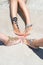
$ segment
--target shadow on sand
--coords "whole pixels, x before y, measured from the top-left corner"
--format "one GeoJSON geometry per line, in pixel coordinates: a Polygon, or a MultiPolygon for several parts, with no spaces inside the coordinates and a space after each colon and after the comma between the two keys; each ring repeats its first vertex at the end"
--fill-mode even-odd
{"type": "Polygon", "coordinates": [[[5,44],[1,41],[0,42],[0,46],[3,45],[5,44]]]}
{"type": "MultiPolygon", "coordinates": [[[[28,46],[31,50],[32,48],[32,51],[42,59],[43,59],[43,49],[40,48],[36,49],[33,48],[28,46]]],[[[1,40],[0,42],[0,46],[4,46],[3,45],[5,46],[3,42],[1,40]]]]}
{"type": "Polygon", "coordinates": [[[43,49],[41,48],[35,49],[31,47],[27,46],[31,49],[32,49],[33,52],[42,59],[43,59],[43,49]]]}
{"type": "Polygon", "coordinates": [[[18,13],[26,25],[26,18],[22,10],[19,5],[18,3],[18,8],[19,6],[18,11],[18,13]]]}

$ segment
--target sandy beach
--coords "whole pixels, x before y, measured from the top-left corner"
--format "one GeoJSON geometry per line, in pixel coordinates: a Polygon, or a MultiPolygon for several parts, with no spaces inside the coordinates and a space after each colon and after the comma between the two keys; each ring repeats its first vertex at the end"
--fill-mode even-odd
{"type": "MultiPolygon", "coordinates": [[[[8,46],[0,46],[0,65],[43,65],[43,47],[40,48],[36,50],[32,49],[28,47],[24,44],[23,43],[19,43],[18,45],[13,45],[13,46],[10,46],[8,47],[8,46]]],[[[43,38],[43,0],[27,0],[26,6],[28,7],[30,14],[31,23],[33,24],[33,28],[32,28],[31,34],[27,38],[29,38],[29,39],[40,39],[40,38],[43,38]]],[[[14,34],[14,32],[13,32],[13,28],[11,23],[11,20],[10,20],[10,11],[9,11],[9,5],[7,0],[0,0],[0,32],[3,33],[9,36],[13,36],[13,37],[18,36],[14,34]]],[[[24,25],[23,19],[22,19],[19,14],[17,16],[18,17],[18,25],[19,25],[21,31],[24,31],[25,26],[24,25]],[[21,24],[23,25],[21,26],[21,24]],[[20,24],[20,25],[19,24],[20,24]]]]}

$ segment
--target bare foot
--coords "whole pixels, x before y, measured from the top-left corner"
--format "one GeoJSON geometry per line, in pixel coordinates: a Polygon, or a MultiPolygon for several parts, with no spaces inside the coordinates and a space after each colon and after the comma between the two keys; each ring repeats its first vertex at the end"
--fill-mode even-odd
{"type": "Polygon", "coordinates": [[[7,40],[4,44],[7,46],[15,45],[19,43],[20,41],[21,40],[17,37],[9,37],[8,42],[7,40]]]}
{"type": "Polygon", "coordinates": [[[26,33],[16,32],[14,33],[19,36],[24,36],[25,37],[29,35],[30,34],[26,33]]]}
{"type": "Polygon", "coordinates": [[[20,33],[19,27],[15,24],[13,25],[14,31],[14,33],[19,36],[24,36],[25,37],[31,33],[28,33],[26,28],[26,32],[22,33],[21,31],[20,33]]]}
{"type": "Polygon", "coordinates": [[[16,35],[21,36],[25,36],[25,34],[21,32],[20,33],[19,27],[15,24],[13,24],[14,32],[16,35]]]}
{"type": "Polygon", "coordinates": [[[39,40],[31,40],[25,39],[24,42],[26,45],[36,49],[40,47],[35,44],[39,43],[37,41],[39,40]]]}

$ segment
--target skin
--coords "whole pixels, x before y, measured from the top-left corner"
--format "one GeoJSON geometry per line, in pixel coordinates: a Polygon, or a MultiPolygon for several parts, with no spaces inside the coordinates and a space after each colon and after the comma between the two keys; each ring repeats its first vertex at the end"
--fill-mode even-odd
{"type": "MultiPolygon", "coordinates": [[[[23,0],[23,3],[22,0],[10,0],[10,10],[11,16],[12,18],[17,16],[17,12],[18,4],[19,2],[20,9],[24,10],[23,11],[26,18],[26,24],[30,24],[30,20],[29,16],[30,18],[29,13],[25,4],[26,0],[23,0]],[[22,4],[24,6],[21,6],[21,2],[22,4]],[[22,7],[23,7],[24,8],[22,8],[22,7]]],[[[17,25],[13,22],[12,26],[13,24],[14,33],[20,36],[26,36],[30,34],[30,32],[31,28],[27,28],[25,32],[23,33],[18,29],[17,25]],[[28,30],[29,30],[29,31],[28,32],[28,30]]]]}
{"type": "MultiPolygon", "coordinates": [[[[26,0],[10,0],[10,8],[11,16],[12,18],[17,16],[17,10],[18,6],[17,3],[19,3],[20,9],[22,10],[22,14],[23,12],[26,18],[26,24],[30,24],[30,18],[28,10],[25,4],[26,0]],[[21,5],[22,3],[22,7],[21,5]]],[[[21,33],[16,24],[13,22],[13,25],[12,23],[14,30],[14,34],[15,32],[18,36],[19,34],[21,38],[22,35],[24,37],[20,39],[23,41],[24,41],[25,44],[30,46],[34,48],[35,47],[39,47],[37,46],[43,47],[43,38],[41,39],[35,40],[31,43],[34,45],[30,45],[30,41],[27,39],[24,38],[30,33],[26,33],[29,31],[26,31],[31,29],[32,28],[29,29],[29,28],[25,30],[25,34],[21,33]]],[[[15,38],[12,42],[12,38],[10,41],[9,38],[9,37],[4,34],[0,33],[0,40],[4,42],[6,46],[7,45],[14,45],[15,43],[18,39],[18,37],[15,42],[15,38]]]]}
{"type": "Polygon", "coordinates": [[[33,48],[37,48],[36,49],[39,47],[43,47],[43,38],[39,39],[37,39],[33,40],[31,44],[30,45],[30,41],[27,39],[24,40],[24,43],[29,46],[33,48]]]}
{"type": "Polygon", "coordinates": [[[8,41],[9,37],[8,39],[8,36],[4,35],[6,34],[0,33],[0,40],[4,42],[8,41]]]}
{"type": "MultiPolygon", "coordinates": [[[[30,18],[28,10],[25,4],[26,0],[10,0],[10,6],[11,16],[12,18],[17,16],[17,7],[18,7],[17,3],[19,3],[20,8],[22,11],[22,12],[26,18],[26,24],[30,24],[30,18]],[[22,7],[21,5],[22,3],[22,7]]],[[[13,25],[14,31],[17,35],[20,35],[21,40],[27,45],[34,48],[41,47],[43,47],[43,38],[37,40],[37,39],[33,41],[31,45],[30,46],[30,41],[27,39],[24,38],[30,33],[26,33],[29,32],[27,30],[31,30],[31,28],[28,28],[26,29],[25,34],[21,33],[16,24],[15,23],[11,24],[13,25]]],[[[19,38],[12,38],[8,39],[10,38],[4,34],[0,33],[0,40],[4,42],[5,45],[10,46],[16,44],[15,42],[19,40],[19,38]]]]}
{"type": "MultiPolygon", "coordinates": [[[[9,41],[9,37],[6,35],[2,33],[0,33],[0,39],[3,43],[4,42],[5,45],[9,46],[18,44],[20,41],[17,43],[16,42],[20,39],[18,37],[14,38],[11,38],[11,36],[9,41]]],[[[42,47],[43,47],[43,38],[39,39],[35,39],[30,46],[30,41],[27,39],[21,37],[21,40],[27,45],[33,48],[42,47]]]]}
{"type": "Polygon", "coordinates": [[[18,37],[10,37],[2,33],[0,33],[0,40],[5,44],[3,45],[9,46],[18,44],[20,41],[18,37]]]}
{"type": "MultiPolygon", "coordinates": [[[[17,0],[10,0],[9,4],[10,2],[10,10],[11,16],[12,18],[17,17],[17,5],[18,7],[17,2],[18,4],[17,0]]],[[[13,25],[14,32],[16,33],[20,33],[20,32],[16,24],[14,22],[16,21],[13,21],[12,25],[13,25]]]]}
{"type": "MultiPolygon", "coordinates": [[[[25,3],[26,1],[27,0],[22,1],[24,0],[18,0],[19,5],[21,10],[22,10],[24,15],[26,19],[26,25],[29,25],[30,23],[30,17],[29,12],[27,8],[25,3]]],[[[29,34],[32,29],[32,27],[29,27],[25,29],[25,33],[28,34],[29,34]]]]}

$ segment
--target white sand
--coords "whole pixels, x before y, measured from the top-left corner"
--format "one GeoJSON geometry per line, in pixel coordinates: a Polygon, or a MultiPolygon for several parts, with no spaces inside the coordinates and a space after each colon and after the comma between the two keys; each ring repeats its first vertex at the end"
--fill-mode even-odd
{"type": "MultiPolygon", "coordinates": [[[[15,46],[11,46],[11,47],[0,46],[0,65],[43,65],[43,59],[42,58],[43,58],[43,48],[42,48],[36,51],[36,53],[32,51],[31,49],[27,47],[26,45],[21,43],[15,46]]],[[[26,38],[32,38],[33,39],[33,38],[43,38],[43,0],[29,0],[27,1],[27,4],[26,4],[30,11],[30,18],[31,18],[31,21],[33,25],[33,30],[32,30],[31,35],[26,38]]],[[[1,32],[7,35],[10,35],[10,36],[16,36],[13,31],[12,25],[10,20],[10,16],[9,16],[10,14],[9,14],[9,5],[7,4],[6,0],[0,0],[0,3],[1,5],[0,5],[0,32],[1,32]],[[3,2],[5,2],[4,4],[3,2]]],[[[20,16],[18,15],[18,22],[20,22],[19,24],[20,24],[21,27],[19,28],[22,29],[22,32],[24,30],[24,25],[23,25],[24,24],[23,21],[20,16]],[[22,27],[21,24],[22,24],[22,27]],[[22,23],[23,23],[23,24],[22,23]]]]}

